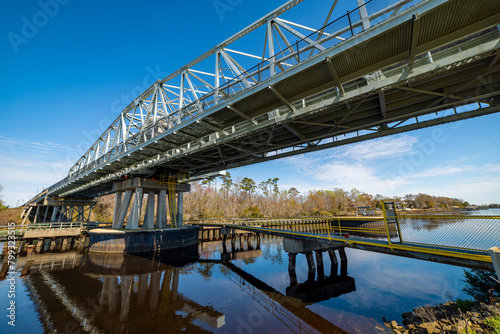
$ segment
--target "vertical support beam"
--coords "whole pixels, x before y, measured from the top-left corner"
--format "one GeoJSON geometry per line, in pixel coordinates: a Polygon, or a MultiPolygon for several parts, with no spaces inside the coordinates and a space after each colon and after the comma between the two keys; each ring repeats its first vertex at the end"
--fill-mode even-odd
{"type": "Polygon", "coordinates": [[[82,205],[78,207],[78,212],[77,221],[83,221],[85,220],[84,211],[84,206],[82,205]]]}
{"type": "Polygon", "coordinates": [[[417,42],[419,34],[421,21],[415,13],[412,17],[411,36],[409,54],[409,58],[408,62],[409,70],[411,73],[413,71],[414,63],[416,52],[417,42]]]}
{"type": "Polygon", "coordinates": [[[118,190],[115,194],[115,199],[113,217],[113,223],[112,227],[116,229],[117,228],[119,228],[117,224],[118,220],[119,213],[121,208],[123,195],[123,192],[119,191],[118,190]]]}
{"type": "Polygon", "coordinates": [[[178,192],[177,199],[177,218],[176,223],[177,221],[177,227],[182,227],[183,225],[183,194],[182,192],[178,192]]]}
{"type": "Polygon", "coordinates": [[[347,258],[346,256],[344,247],[339,247],[338,249],[341,261],[341,268],[340,273],[341,277],[346,277],[347,275],[347,258]]]}
{"type": "Polygon", "coordinates": [[[216,105],[218,104],[219,96],[220,76],[220,50],[217,50],[215,54],[216,58],[215,67],[215,87],[214,104],[216,105]]]}
{"type": "Polygon", "coordinates": [[[55,222],[57,218],[57,214],[59,210],[60,206],[54,206],[53,209],[50,222],[55,222]]]}
{"type": "Polygon", "coordinates": [[[48,213],[49,207],[47,204],[46,209],[44,215],[43,221],[45,224],[46,220],[48,213]]]}
{"type": "Polygon", "coordinates": [[[316,256],[316,261],[317,271],[317,275],[318,279],[322,279],[325,277],[324,270],[322,254],[322,252],[321,250],[317,250],[316,252],[315,250],[316,256]]]}
{"type": "Polygon", "coordinates": [[[64,237],[62,243],[61,248],[61,252],[64,252],[66,249],[68,241],[68,238],[66,237],[64,237]]]}
{"type": "Polygon", "coordinates": [[[180,123],[182,119],[182,115],[181,113],[184,103],[184,86],[185,76],[185,72],[182,72],[181,75],[180,80],[181,78],[180,87],[179,105],[178,110],[178,123],[180,123]]]}
{"type": "Polygon", "coordinates": [[[273,22],[274,21],[271,20],[267,21],[267,33],[269,49],[269,58],[268,56],[270,63],[270,76],[274,76],[276,72],[275,71],[275,65],[274,48],[273,35],[273,31],[272,26],[273,22]]]}
{"type": "Polygon", "coordinates": [[[67,221],[72,221],[73,219],[74,211],[74,207],[72,204],[70,207],[69,213],[69,217],[68,217],[67,221]]]}
{"type": "Polygon", "coordinates": [[[39,215],[39,211],[40,207],[38,206],[37,205],[35,215],[33,223],[37,223],[38,215],[39,215]]]}
{"type": "Polygon", "coordinates": [[[166,194],[166,190],[160,190],[157,201],[156,225],[157,228],[165,228],[167,223],[166,214],[167,214],[166,205],[167,198],[166,194]]]}
{"type": "Polygon", "coordinates": [[[92,206],[93,208],[92,203],[89,207],[88,217],[86,221],[89,222],[90,222],[90,219],[92,211],[92,206]]]}
{"type": "Polygon", "coordinates": [[[148,198],[146,206],[146,210],[145,215],[143,228],[150,229],[154,228],[154,212],[155,196],[155,192],[153,191],[149,191],[148,194],[148,198]]]}
{"type": "Polygon", "coordinates": [[[338,274],[338,261],[335,253],[335,249],[331,248],[332,249],[328,249],[328,253],[331,261],[331,268],[330,277],[336,277],[338,274]]]}
{"type": "Polygon", "coordinates": [[[136,188],[135,192],[134,201],[131,210],[128,222],[126,228],[129,229],[138,229],[139,225],[139,221],[141,216],[142,203],[143,195],[143,189],[141,188],[136,188]]]}
{"type": "Polygon", "coordinates": [[[363,31],[368,29],[369,27],[370,29],[370,23],[366,7],[365,2],[364,0],[357,0],[357,2],[359,9],[358,8],[361,22],[362,20],[363,30],[363,31]]]}
{"type": "Polygon", "coordinates": [[[122,227],[124,223],[129,206],[131,201],[132,195],[132,191],[130,190],[126,190],[124,194],[118,215],[117,220],[113,222],[113,228],[117,229],[122,227]]]}
{"type": "Polygon", "coordinates": [[[308,279],[306,280],[310,281],[314,280],[316,271],[316,269],[312,252],[310,251],[306,253],[305,253],[308,265],[308,279]]]}
{"type": "Polygon", "coordinates": [[[297,285],[296,266],[296,253],[289,253],[288,256],[289,256],[289,260],[288,271],[290,279],[290,286],[294,286],[297,285]]]}

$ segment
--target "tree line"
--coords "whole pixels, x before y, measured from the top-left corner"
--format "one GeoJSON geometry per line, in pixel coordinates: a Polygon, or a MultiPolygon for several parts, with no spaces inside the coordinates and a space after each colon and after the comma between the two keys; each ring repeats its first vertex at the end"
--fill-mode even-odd
{"type": "Polygon", "coordinates": [[[393,199],[404,207],[415,209],[430,209],[434,208],[445,210],[455,207],[463,208],[470,204],[460,199],[441,196],[433,196],[425,194],[409,194],[402,197],[390,197],[379,194],[373,195],[354,189],[348,191],[341,188],[335,188],[331,190],[313,190],[306,193],[300,193],[296,188],[280,189],[279,184],[279,178],[270,178],[257,184],[253,179],[245,177],[234,181],[228,173],[219,180],[205,180],[201,182],[193,182],[190,193],[185,194],[184,201],[184,215],[188,219],[215,217],[287,217],[337,215],[351,214],[360,206],[367,206],[377,208],[382,208],[382,201],[389,198],[393,199]]]}
{"type": "MultiPolygon", "coordinates": [[[[5,205],[1,197],[3,196],[0,195],[0,211],[4,210],[9,208],[9,206],[5,205]]],[[[0,194],[1,192],[3,188],[0,184],[0,194]]]]}

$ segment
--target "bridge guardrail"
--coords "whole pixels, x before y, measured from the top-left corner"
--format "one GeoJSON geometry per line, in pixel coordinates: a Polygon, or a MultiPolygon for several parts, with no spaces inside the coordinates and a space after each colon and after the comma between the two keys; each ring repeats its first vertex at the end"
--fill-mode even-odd
{"type": "Polygon", "coordinates": [[[238,227],[255,227],[261,230],[278,230],[282,233],[293,235],[301,235],[313,238],[332,240],[350,243],[361,243],[369,245],[380,245],[380,242],[387,242],[387,246],[402,249],[415,249],[420,248],[430,250],[436,254],[447,252],[486,256],[490,248],[498,246],[500,238],[500,216],[458,215],[412,215],[398,214],[393,216],[377,217],[327,217],[280,219],[221,219],[192,221],[193,224],[200,224],[207,226],[220,224],[238,227]]]}
{"type": "Polygon", "coordinates": [[[428,247],[445,247],[468,252],[485,252],[492,247],[497,247],[500,240],[500,216],[458,215],[396,215],[400,225],[403,243],[408,244],[422,245],[428,247]]]}
{"type": "MultiPolygon", "coordinates": [[[[278,13],[275,23],[279,29],[291,30],[299,39],[294,43],[262,60],[248,70],[241,68],[230,79],[215,86],[205,84],[208,91],[200,96],[193,91],[194,97],[188,105],[169,105],[173,110],[166,116],[159,116],[156,121],[149,125],[144,124],[140,133],[127,133],[128,138],[105,150],[96,150],[97,154],[91,154],[92,148],[99,144],[100,140],[95,143],[83,157],[72,167],[68,176],[49,188],[49,193],[70,181],[115,158],[132,148],[147,141],[154,140],[155,136],[162,133],[162,127],[166,125],[170,128],[178,128],[191,119],[195,115],[201,114],[234,96],[283,72],[315,56],[321,52],[362,32],[369,27],[384,21],[389,17],[423,0],[405,0],[393,1],[389,4],[384,0],[369,0],[359,6],[332,20],[329,15],[326,23],[319,28],[309,28],[310,33],[306,35],[295,32],[291,27],[301,27],[291,22],[281,19],[278,13]]],[[[167,83],[211,55],[217,52],[219,45],[161,81],[161,85],[167,83]]],[[[233,42],[263,24],[259,22],[252,29],[248,28],[223,42],[220,47],[222,51],[233,42]]],[[[135,100],[140,100],[150,95],[156,88],[156,82],[135,100]]],[[[113,124],[124,118],[121,114],[113,124]]],[[[127,112],[127,108],[131,108],[132,104],[123,110],[127,112]]],[[[200,72],[193,69],[196,74],[200,72]]]]}

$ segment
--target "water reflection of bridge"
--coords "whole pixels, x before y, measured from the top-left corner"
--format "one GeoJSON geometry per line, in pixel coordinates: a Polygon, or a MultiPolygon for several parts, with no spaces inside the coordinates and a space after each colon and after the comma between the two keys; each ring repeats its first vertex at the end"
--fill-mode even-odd
{"type": "MultiPolygon", "coordinates": [[[[146,328],[153,333],[168,330],[185,330],[189,332],[210,332],[195,324],[194,320],[199,320],[216,329],[224,325],[225,316],[210,306],[201,305],[178,292],[179,273],[184,270],[167,262],[164,257],[145,258],[129,255],[121,255],[117,256],[90,254],[80,260],[81,270],[61,270],[52,271],[47,268],[39,272],[32,272],[26,281],[30,291],[35,297],[46,330],[66,332],[68,328],[75,330],[79,328],[89,332],[101,332],[120,333],[125,329],[130,332],[137,332],[146,328]]],[[[183,258],[177,264],[197,260],[197,249],[193,248],[182,254],[183,258]]]]}
{"type": "MultiPolygon", "coordinates": [[[[227,255],[236,250],[244,260],[261,256],[260,239],[255,236],[250,244],[245,242],[229,252],[220,251],[221,259],[199,260],[197,248],[188,249],[174,257],[170,254],[141,257],[132,255],[78,254],[73,252],[57,254],[37,254],[34,259],[19,258],[18,267],[27,265],[31,261],[31,270],[25,281],[40,314],[46,331],[83,330],[89,332],[103,332],[118,333],[123,331],[134,332],[145,329],[152,332],[183,330],[190,332],[207,332],[207,325],[214,329],[222,327],[226,321],[225,315],[211,306],[204,306],[179,292],[179,278],[185,271],[195,267],[194,261],[209,265],[219,265],[230,269],[220,271],[252,298],[266,316],[272,316],[287,326],[294,324],[304,333],[322,332],[337,333],[347,333],[322,317],[308,309],[307,305],[355,290],[354,279],[347,276],[347,260],[340,250],[341,268],[339,275],[337,261],[333,259],[329,277],[325,277],[321,264],[317,259],[312,277],[310,267],[307,281],[299,284],[295,276],[295,265],[293,271],[289,270],[290,285],[284,294],[235,265],[227,255]]],[[[290,267],[293,261],[289,255],[290,267]]],[[[222,245],[218,242],[219,251],[222,245]]],[[[336,250],[330,250],[331,255],[336,250]]]]}

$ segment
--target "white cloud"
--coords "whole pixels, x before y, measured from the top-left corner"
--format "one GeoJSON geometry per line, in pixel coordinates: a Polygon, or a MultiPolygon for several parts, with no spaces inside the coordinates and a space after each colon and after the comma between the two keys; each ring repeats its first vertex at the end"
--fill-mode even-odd
{"type": "Polygon", "coordinates": [[[419,137],[404,135],[398,137],[385,137],[371,140],[347,146],[342,154],[340,154],[340,158],[349,158],[358,161],[364,161],[411,154],[414,150],[419,137]]]}
{"type": "Polygon", "coordinates": [[[459,166],[448,165],[446,166],[441,166],[429,169],[424,170],[421,172],[408,175],[409,178],[428,178],[432,177],[448,175],[474,171],[477,170],[477,167],[471,165],[459,166]]]}
{"type": "Polygon", "coordinates": [[[16,206],[21,199],[27,201],[30,196],[34,196],[37,191],[50,186],[65,177],[70,167],[69,162],[73,152],[70,147],[50,142],[30,142],[25,140],[10,138],[4,135],[0,135],[0,143],[4,143],[0,151],[0,183],[3,187],[2,195],[2,199],[7,205],[16,206]]]}
{"type": "Polygon", "coordinates": [[[383,138],[285,159],[295,172],[295,178],[282,185],[282,189],[295,187],[302,193],[312,190],[340,188],[347,190],[354,188],[374,195],[379,193],[388,196],[400,196],[410,193],[423,193],[461,198],[475,204],[500,202],[500,182],[499,178],[500,164],[492,163],[476,163],[488,161],[478,152],[478,157],[470,157],[470,151],[464,152],[468,156],[457,154],[452,162],[444,160],[434,151],[430,153],[419,147],[430,140],[413,136],[403,135],[383,138]]]}

